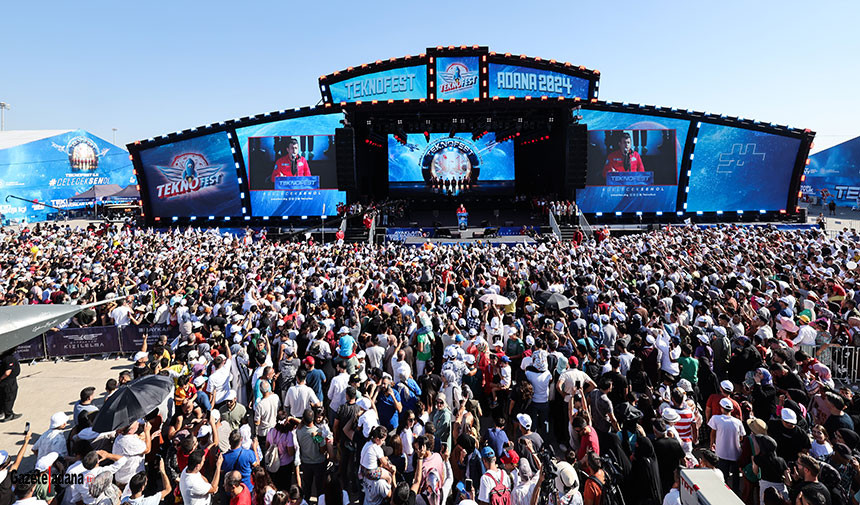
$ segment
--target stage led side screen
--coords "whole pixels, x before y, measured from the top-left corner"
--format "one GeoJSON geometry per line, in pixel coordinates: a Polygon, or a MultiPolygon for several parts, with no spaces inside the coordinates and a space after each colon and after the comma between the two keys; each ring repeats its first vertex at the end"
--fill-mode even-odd
{"type": "Polygon", "coordinates": [[[388,136],[389,176],[389,190],[392,195],[442,194],[457,195],[480,194],[512,194],[514,190],[515,169],[513,140],[497,143],[494,135],[491,131],[476,141],[472,140],[470,134],[461,133],[451,137],[446,133],[431,133],[428,142],[422,134],[408,134],[406,146],[393,135],[388,136]]]}
{"type": "Polygon", "coordinates": [[[146,149],[140,152],[141,164],[143,168],[153,215],[160,218],[199,216],[233,217],[242,215],[238,178],[227,131],[212,134],[146,149]]]}
{"type": "Polygon", "coordinates": [[[857,205],[860,194],[860,136],[810,156],[810,162],[805,171],[806,181],[801,187],[802,193],[817,196],[828,194],[837,200],[840,205],[849,206],[857,205]]]}
{"type": "Polygon", "coordinates": [[[328,85],[334,103],[381,100],[390,100],[419,99],[427,97],[427,72],[426,65],[418,65],[367,74],[338,82],[334,82],[328,85]]]}
{"type": "Polygon", "coordinates": [[[699,130],[692,163],[686,211],[690,212],[705,211],[766,210],[772,211],[785,209],[792,175],[800,145],[800,139],[741,128],[703,123],[699,130]]]}
{"type": "Polygon", "coordinates": [[[576,199],[581,210],[586,213],[643,212],[668,212],[675,211],[677,200],[679,174],[682,156],[690,122],[686,120],[647,115],[595,110],[581,110],[583,118],[580,122],[588,125],[588,168],[585,188],[577,190],[576,199]]]}
{"type": "Polygon", "coordinates": [[[475,56],[463,56],[461,57],[437,57],[436,62],[436,87],[437,99],[447,100],[452,99],[474,99],[479,97],[479,74],[480,70],[479,57],[475,56]]]}
{"type": "Polygon", "coordinates": [[[333,216],[337,214],[337,205],[346,201],[345,192],[338,191],[335,152],[335,129],[341,126],[342,113],[300,117],[240,128],[236,132],[247,172],[250,191],[252,216],[333,216]]]}
{"type": "Polygon", "coordinates": [[[588,98],[589,80],[552,71],[519,66],[489,63],[489,96],[510,97],[537,97],[541,96],[575,98],[588,98]]]}

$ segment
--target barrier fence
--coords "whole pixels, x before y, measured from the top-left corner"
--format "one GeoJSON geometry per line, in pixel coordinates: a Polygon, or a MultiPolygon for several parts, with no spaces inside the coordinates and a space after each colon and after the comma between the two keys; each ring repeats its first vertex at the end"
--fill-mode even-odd
{"type": "Polygon", "coordinates": [[[815,358],[830,369],[833,379],[845,382],[856,382],[860,381],[860,347],[850,346],[830,346],[826,347],[814,346],[799,346],[800,350],[815,358]]]}
{"type": "Polygon", "coordinates": [[[57,331],[50,331],[16,347],[16,355],[19,360],[51,359],[65,357],[80,357],[119,353],[133,353],[141,349],[145,337],[150,346],[156,343],[161,335],[166,335],[170,341],[179,334],[178,329],[167,325],[155,325],[140,326],[130,325],[122,327],[112,326],[76,328],[68,328],[57,331]]]}

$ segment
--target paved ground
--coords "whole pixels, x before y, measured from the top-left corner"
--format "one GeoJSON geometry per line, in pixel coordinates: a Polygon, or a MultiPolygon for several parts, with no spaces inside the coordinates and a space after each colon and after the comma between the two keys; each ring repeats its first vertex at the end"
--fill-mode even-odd
{"type": "MultiPolygon", "coordinates": [[[[33,432],[32,442],[37,441],[37,436],[48,429],[50,416],[61,409],[70,415],[74,404],[79,398],[80,389],[90,386],[95,387],[97,398],[103,393],[106,381],[110,378],[116,378],[120,370],[130,368],[131,364],[127,359],[114,359],[104,360],[98,358],[89,360],[74,360],[57,362],[47,361],[33,364],[21,363],[21,374],[18,379],[19,389],[18,395],[14,408],[15,412],[23,414],[21,418],[7,423],[0,423],[0,449],[6,450],[13,456],[17,453],[22,442],[25,423],[29,421],[33,432]]],[[[28,450],[27,457],[22,465],[23,470],[30,469],[36,464],[28,450]]],[[[102,402],[98,399],[97,406],[102,402]]]]}

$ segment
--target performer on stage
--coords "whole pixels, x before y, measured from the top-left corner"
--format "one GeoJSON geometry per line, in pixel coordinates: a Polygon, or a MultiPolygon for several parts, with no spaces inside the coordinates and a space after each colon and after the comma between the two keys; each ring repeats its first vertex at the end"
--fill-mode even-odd
{"type": "Polygon", "coordinates": [[[629,133],[624,132],[621,137],[618,149],[609,153],[607,156],[603,172],[604,178],[606,178],[609,172],[644,172],[644,166],[641,158],[639,154],[632,150],[632,141],[629,133]]]}
{"type": "Polygon", "coordinates": [[[463,230],[467,228],[468,213],[463,204],[461,203],[456,212],[457,213],[458,227],[459,229],[463,230]]]}
{"type": "Polygon", "coordinates": [[[302,156],[299,155],[299,143],[297,138],[290,138],[287,142],[287,154],[276,161],[274,169],[271,176],[271,180],[274,184],[276,177],[312,176],[307,160],[302,156]]]}

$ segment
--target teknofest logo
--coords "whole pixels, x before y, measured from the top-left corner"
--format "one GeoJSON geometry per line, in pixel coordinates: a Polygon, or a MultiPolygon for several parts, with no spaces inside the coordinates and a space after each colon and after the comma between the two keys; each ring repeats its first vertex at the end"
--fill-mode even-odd
{"type": "Polygon", "coordinates": [[[422,156],[422,169],[431,169],[431,175],[439,179],[445,180],[468,179],[472,176],[473,170],[477,168],[480,162],[478,154],[474,147],[465,140],[457,138],[444,138],[435,141],[428,146],[422,156]]]}
{"type": "Polygon", "coordinates": [[[444,81],[438,90],[440,95],[473,88],[478,84],[478,72],[471,71],[464,63],[459,62],[455,62],[448,65],[444,72],[440,72],[439,74],[443,81],[444,81]]]}
{"type": "Polygon", "coordinates": [[[173,198],[208,187],[215,186],[223,182],[223,175],[221,171],[225,165],[211,165],[202,154],[191,152],[176,156],[169,166],[155,166],[170,182],[157,186],[157,196],[161,199],[173,198]]]}

